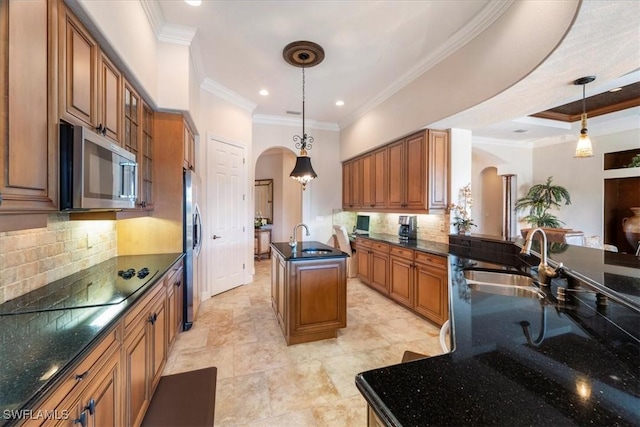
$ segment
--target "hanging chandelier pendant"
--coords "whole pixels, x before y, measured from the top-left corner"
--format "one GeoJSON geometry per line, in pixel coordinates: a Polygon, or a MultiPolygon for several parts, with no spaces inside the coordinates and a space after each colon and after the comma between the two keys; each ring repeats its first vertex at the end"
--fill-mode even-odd
{"type": "Polygon", "coordinates": [[[574,85],[581,85],[583,89],[583,94],[582,103],[583,111],[581,117],[581,129],[575,153],[575,157],[580,158],[593,157],[593,150],[591,141],[588,135],[587,124],[586,104],[585,89],[585,85],[594,81],[596,76],[586,76],[573,81],[574,85]]]}
{"type": "Polygon", "coordinates": [[[305,129],[305,68],[312,67],[323,61],[324,57],[324,51],[322,47],[315,43],[307,41],[298,41],[288,44],[283,51],[283,57],[286,62],[294,66],[302,68],[302,135],[295,135],[293,139],[296,148],[300,150],[300,155],[297,157],[295,166],[293,170],[290,174],[291,178],[295,179],[301,183],[303,190],[305,190],[308,183],[317,176],[311,165],[311,161],[307,150],[311,150],[314,138],[306,134],[305,129]]]}

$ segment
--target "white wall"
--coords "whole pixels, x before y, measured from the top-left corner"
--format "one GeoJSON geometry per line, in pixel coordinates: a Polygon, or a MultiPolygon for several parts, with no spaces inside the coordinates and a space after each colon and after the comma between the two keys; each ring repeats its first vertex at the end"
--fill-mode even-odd
{"type": "MultiPolygon", "coordinates": [[[[548,176],[553,176],[553,183],[564,186],[570,193],[572,204],[554,212],[565,223],[565,227],[583,231],[586,236],[596,235],[603,238],[604,180],[609,174],[603,170],[604,153],[634,149],[640,148],[640,128],[626,131],[591,137],[594,153],[593,157],[584,159],[574,158],[575,148],[577,139],[558,144],[533,149],[533,184],[545,182],[548,176]]],[[[629,169],[630,176],[639,176],[637,168],[629,169]]]]}
{"type": "Polygon", "coordinates": [[[437,121],[471,107],[496,95],[520,80],[534,69],[553,51],[570,27],[579,5],[577,1],[524,1],[516,2],[488,28],[464,46],[453,53],[347,127],[341,131],[341,159],[350,158],[370,149],[403,136],[437,121]]]}
{"type": "MultiPolygon", "coordinates": [[[[451,152],[450,171],[450,203],[456,204],[460,204],[459,195],[460,189],[472,182],[472,135],[470,131],[462,129],[450,129],[451,152]]],[[[471,218],[477,218],[478,216],[472,205],[471,212],[471,218]]],[[[458,231],[452,225],[449,227],[452,234],[458,231]]],[[[472,184],[472,194],[475,199],[476,196],[475,189],[472,184]]],[[[453,219],[454,215],[450,215],[450,223],[453,219]]],[[[478,232],[477,228],[473,228],[472,232],[478,232]]]]}
{"type": "MultiPolygon", "coordinates": [[[[531,144],[521,143],[514,141],[499,142],[474,137],[472,146],[473,156],[471,179],[474,198],[478,201],[471,209],[473,218],[477,218],[481,221],[483,216],[482,205],[485,200],[485,196],[482,192],[482,172],[489,167],[496,167],[498,175],[515,174],[515,182],[517,186],[517,198],[524,196],[531,185],[533,173],[533,165],[531,144]]],[[[517,223],[512,233],[519,234],[520,228],[529,226],[523,223],[517,223]]],[[[473,231],[493,234],[492,230],[485,230],[479,221],[478,228],[473,231]]]]}
{"type": "Polygon", "coordinates": [[[108,42],[108,53],[121,70],[127,71],[128,76],[146,95],[152,97],[151,101],[155,103],[158,84],[157,68],[158,60],[156,47],[158,42],[154,32],[139,1],[83,0],[78,0],[69,4],[72,9],[80,17],[85,14],[92,21],[91,25],[87,25],[92,32],[98,32],[103,40],[99,40],[101,46],[105,46],[104,41],[108,42]]]}
{"type": "MultiPolygon", "coordinates": [[[[325,243],[332,236],[332,209],[341,207],[342,199],[341,195],[342,189],[341,185],[342,179],[341,165],[339,157],[339,133],[335,131],[308,128],[307,133],[315,139],[309,154],[313,167],[319,177],[309,183],[306,190],[302,194],[302,221],[308,225],[311,233],[310,237],[305,236],[303,240],[313,240],[325,243]]],[[[295,150],[292,138],[301,132],[301,126],[292,126],[276,124],[253,123],[253,164],[254,168],[260,154],[271,148],[280,147],[295,150]]],[[[285,171],[287,177],[294,164],[290,164],[285,171]]],[[[295,181],[289,180],[296,185],[301,188],[295,181]]],[[[291,232],[285,236],[287,241],[291,232]]]]}

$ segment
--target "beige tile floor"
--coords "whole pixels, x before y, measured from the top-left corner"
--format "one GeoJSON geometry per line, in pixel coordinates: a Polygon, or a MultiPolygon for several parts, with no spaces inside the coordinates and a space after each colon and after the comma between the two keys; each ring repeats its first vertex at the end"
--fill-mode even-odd
{"type": "Polygon", "coordinates": [[[215,426],[366,426],[366,402],[355,386],[355,374],[382,366],[399,363],[405,350],[431,355],[441,354],[438,337],[439,329],[369,288],[357,279],[348,279],[348,314],[347,327],[339,331],[337,338],[310,343],[287,346],[271,307],[270,298],[270,259],[256,262],[256,274],[253,282],[216,296],[202,303],[192,329],[179,335],[168,359],[164,375],[215,366],[218,370],[215,417],[215,426]]]}

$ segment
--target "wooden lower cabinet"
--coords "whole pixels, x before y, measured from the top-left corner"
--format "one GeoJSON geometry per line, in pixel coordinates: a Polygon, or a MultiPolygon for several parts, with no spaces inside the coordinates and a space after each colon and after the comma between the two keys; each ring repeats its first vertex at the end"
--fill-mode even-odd
{"type": "Polygon", "coordinates": [[[358,276],[361,281],[409,309],[423,316],[441,326],[448,318],[448,269],[447,258],[408,248],[379,242],[364,238],[358,238],[356,248],[358,255],[358,276]]]}
{"type": "Polygon", "coordinates": [[[412,307],[413,275],[413,264],[411,260],[391,255],[390,260],[390,285],[389,296],[396,301],[408,307],[412,307]]]}
{"type": "Polygon", "coordinates": [[[84,393],[70,407],[76,409],[69,412],[70,417],[57,423],[56,426],[112,426],[123,425],[123,405],[122,394],[120,393],[122,377],[121,368],[121,357],[119,352],[113,355],[94,377],[84,393]]]}
{"type": "Polygon", "coordinates": [[[168,328],[168,347],[172,346],[178,334],[182,330],[183,324],[183,306],[184,298],[183,273],[182,262],[179,262],[177,268],[171,273],[165,282],[167,293],[168,328]]]}
{"type": "MultiPolygon", "coordinates": [[[[45,414],[46,416],[24,420],[22,426],[140,426],[163,371],[170,346],[169,331],[172,325],[175,331],[179,322],[172,318],[171,303],[177,304],[177,299],[170,299],[167,293],[168,282],[182,281],[182,262],[178,261],[166,275],[157,281],[153,289],[149,290],[93,348],[87,355],[78,362],[53,390],[46,394],[34,408],[34,413],[45,414]]],[[[181,295],[183,289],[172,283],[175,295],[181,295]]]]}
{"type": "Polygon", "coordinates": [[[167,324],[166,297],[164,284],[160,284],[161,288],[149,302],[147,297],[142,303],[146,305],[141,312],[137,314],[134,327],[127,333],[124,344],[125,386],[128,392],[127,397],[126,420],[128,425],[138,426],[142,421],[161,375],[166,360],[167,350],[167,324]]]}
{"type": "Polygon", "coordinates": [[[286,264],[284,258],[275,251],[273,251],[272,262],[272,280],[271,285],[272,307],[276,316],[279,325],[283,333],[286,334],[285,317],[286,319],[286,306],[285,302],[287,298],[287,290],[285,286],[286,280],[286,264]]]}
{"type": "Polygon", "coordinates": [[[337,329],[346,327],[346,258],[333,258],[287,261],[276,250],[272,250],[272,306],[284,335],[287,345],[297,344],[330,338],[335,338],[337,329]]]}
{"type": "Polygon", "coordinates": [[[414,296],[413,309],[441,326],[448,318],[448,275],[446,259],[443,257],[416,252],[415,265],[415,273],[414,296]]]}
{"type": "Polygon", "coordinates": [[[357,238],[356,248],[358,264],[358,277],[366,284],[384,294],[388,296],[389,290],[389,245],[385,243],[375,242],[368,239],[357,238]]]}

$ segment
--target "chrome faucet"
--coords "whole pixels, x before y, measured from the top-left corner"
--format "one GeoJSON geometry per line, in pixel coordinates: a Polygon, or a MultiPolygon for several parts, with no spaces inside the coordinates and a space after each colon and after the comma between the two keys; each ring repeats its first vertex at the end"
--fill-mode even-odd
{"type": "Polygon", "coordinates": [[[542,285],[549,285],[552,278],[557,277],[559,273],[559,269],[564,265],[561,262],[556,269],[555,269],[547,264],[547,238],[543,228],[535,228],[528,231],[525,242],[520,254],[530,255],[530,252],[533,238],[537,231],[542,235],[541,250],[541,260],[538,269],[538,277],[542,285]]]}
{"type": "Polygon", "coordinates": [[[289,245],[293,248],[295,248],[297,244],[297,239],[296,241],[297,236],[297,232],[299,227],[304,227],[306,231],[306,236],[310,236],[310,234],[309,229],[307,225],[303,223],[299,223],[294,227],[293,231],[293,235],[290,239],[289,245]]]}

